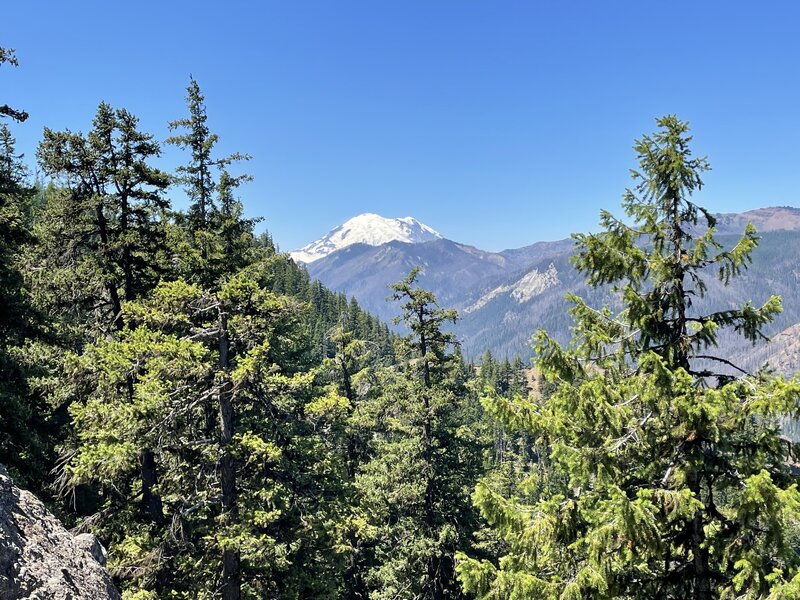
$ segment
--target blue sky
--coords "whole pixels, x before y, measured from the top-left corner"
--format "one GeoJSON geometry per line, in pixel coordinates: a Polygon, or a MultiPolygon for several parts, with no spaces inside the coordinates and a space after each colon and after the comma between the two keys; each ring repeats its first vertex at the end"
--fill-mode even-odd
{"type": "MultiPolygon", "coordinates": [[[[0,46],[15,47],[21,66],[0,68],[0,102],[27,109],[31,119],[12,129],[31,164],[43,127],[86,131],[101,99],[139,115],[143,129],[165,139],[167,121],[184,115],[184,89],[192,73],[206,94],[210,125],[221,137],[221,150],[247,152],[255,158],[245,167],[256,179],[240,192],[248,213],[263,218],[284,251],[306,244],[353,215],[368,211],[390,216],[415,216],[450,238],[495,251],[595,228],[601,207],[616,212],[634,160],[633,139],[654,129],[655,117],[674,112],[693,125],[696,153],[709,155],[713,169],[698,200],[715,211],[738,211],[768,205],[800,205],[800,2],[632,2],[385,1],[188,2],[32,1],[4,5],[0,30],[0,46]]],[[[170,149],[163,157],[163,167],[172,167],[183,158],[170,149]]]]}

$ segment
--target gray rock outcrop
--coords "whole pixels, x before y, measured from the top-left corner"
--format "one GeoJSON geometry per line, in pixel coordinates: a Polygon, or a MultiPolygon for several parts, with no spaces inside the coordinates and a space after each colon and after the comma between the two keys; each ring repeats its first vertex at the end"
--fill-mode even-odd
{"type": "Polygon", "coordinates": [[[0,600],[119,600],[119,596],[104,565],[105,551],[95,537],[88,533],[73,537],[33,494],[15,487],[5,468],[0,465],[0,600]]]}

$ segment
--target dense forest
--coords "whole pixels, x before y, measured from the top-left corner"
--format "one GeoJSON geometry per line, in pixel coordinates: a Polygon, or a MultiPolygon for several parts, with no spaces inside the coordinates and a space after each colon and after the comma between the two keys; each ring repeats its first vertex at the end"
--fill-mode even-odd
{"type": "MultiPolygon", "coordinates": [[[[540,331],[535,340],[537,376],[523,361],[484,354],[478,366],[464,360],[449,327],[459,316],[418,285],[418,268],[387,290],[407,334],[399,336],[356,304],[311,279],[243,214],[246,154],[220,155],[199,84],[189,80],[185,114],[171,122],[168,143],[183,151],[184,163],[171,174],[156,167],[162,146],[128,110],[100,103],[86,134],[45,129],[35,159],[44,179],[34,179],[14,146],[13,130],[27,119],[22,107],[0,106],[0,459],[18,484],[36,492],[68,526],[95,534],[108,549],[108,568],[126,600],[217,598],[488,599],[800,598],[800,498],[792,444],[781,434],[780,422],[797,411],[800,381],[740,370],[714,353],[719,336],[731,332],[753,342],[781,309],[781,298],[699,314],[710,268],[726,284],[746,268],[759,237],[751,226],[731,248],[714,241],[714,217],[692,201],[709,163],[692,155],[688,125],[671,115],[658,120],[656,132],[637,141],[633,187],[624,196],[625,219],[602,213],[602,233],[576,236],[573,263],[591,286],[612,286],[621,303],[613,311],[572,295],[573,340],[564,346],[540,331]],[[189,198],[187,210],[173,206],[177,193],[189,198]]],[[[14,52],[0,48],[0,66],[16,67],[14,52]]]]}

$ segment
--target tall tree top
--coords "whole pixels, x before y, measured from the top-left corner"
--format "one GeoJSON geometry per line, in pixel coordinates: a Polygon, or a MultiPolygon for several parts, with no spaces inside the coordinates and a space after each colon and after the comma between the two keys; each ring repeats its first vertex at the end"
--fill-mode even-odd
{"type": "MultiPolygon", "coordinates": [[[[223,171],[233,162],[250,159],[250,155],[235,153],[225,157],[213,157],[213,150],[219,139],[218,135],[211,132],[208,126],[205,98],[195,78],[190,78],[186,98],[189,116],[169,122],[170,131],[183,130],[183,132],[168,138],[166,142],[191,152],[191,159],[189,164],[177,167],[178,181],[183,184],[191,201],[190,216],[200,230],[206,227],[209,214],[213,209],[214,193],[218,186],[212,171],[217,170],[223,171]]],[[[238,182],[242,179],[229,177],[231,181],[238,182]]]]}
{"type": "Polygon", "coordinates": [[[607,353],[612,339],[621,353],[634,358],[650,350],[665,359],[670,366],[683,368],[694,375],[705,377],[721,374],[713,370],[694,366],[693,359],[726,363],[722,358],[701,353],[704,349],[716,346],[719,328],[729,327],[754,343],[764,337],[761,330],[781,310],[779,298],[773,296],[761,309],[746,303],[742,308],[701,315],[694,308],[695,301],[706,294],[705,275],[714,270],[725,283],[749,265],[759,238],[752,225],[748,225],[738,243],[731,248],[724,248],[714,237],[715,217],[692,201],[692,195],[703,187],[702,174],[711,168],[705,157],[693,157],[689,145],[692,139],[687,123],[670,114],[657,120],[658,130],[653,134],[644,136],[634,145],[640,167],[631,171],[635,186],[625,191],[623,205],[629,219],[622,221],[604,210],[601,214],[602,233],[574,235],[577,251],[572,260],[593,287],[608,284],[621,294],[625,310],[615,317],[592,309],[575,296],[573,312],[579,317],[584,350],[592,359],[607,353]]]}
{"type": "MultiPolygon", "coordinates": [[[[2,105],[0,105],[0,116],[5,117],[9,117],[14,120],[21,122],[25,121],[29,117],[27,112],[15,109],[5,104],[2,105]]],[[[14,66],[18,66],[18,61],[13,49],[0,47],[0,65],[6,63],[14,66]]]]}
{"type": "Polygon", "coordinates": [[[447,322],[454,323],[457,318],[456,310],[439,308],[434,295],[431,291],[417,287],[417,279],[422,270],[418,267],[411,270],[406,278],[391,285],[393,299],[402,302],[402,315],[394,320],[398,323],[403,322],[411,332],[407,342],[412,351],[420,357],[424,386],[430,387],[441,368],[445,366],[447,346],[456,346],[457,342],[453,333],[442,330],[447,322]]]}

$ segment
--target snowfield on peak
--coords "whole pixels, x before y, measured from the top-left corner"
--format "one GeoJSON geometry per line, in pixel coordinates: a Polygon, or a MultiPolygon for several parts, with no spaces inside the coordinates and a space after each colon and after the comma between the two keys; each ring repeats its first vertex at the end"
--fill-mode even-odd
{"type": "Polygon", "coordinates": [[[392,241],[398,241],[408,243],[420,243],[443,238],[437,231],[411,217],[395,218],[386,218],[373,213],[365,213],[352,218],[334,229],[318,240],[290,253],[294,261],[308,264],[348,246],[359,243],[374,246],[379,246],[392,241]]]}

